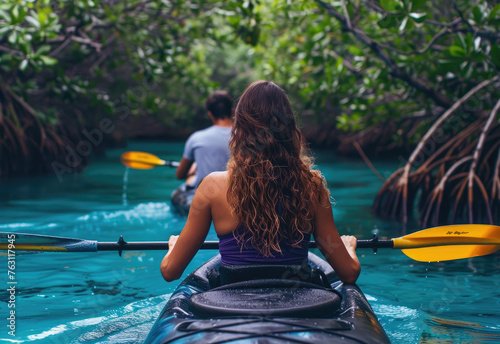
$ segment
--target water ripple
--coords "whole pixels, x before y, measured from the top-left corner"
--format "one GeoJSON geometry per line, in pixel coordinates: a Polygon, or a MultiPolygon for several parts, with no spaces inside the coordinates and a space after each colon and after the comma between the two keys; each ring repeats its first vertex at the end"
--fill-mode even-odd
{"type": "Polygon", "coordinates": [[[141,342],[145,339],[154,322],[170,296],[169,294],[134,302],[114,310],[106,311],[104,315],[73,321],[66,324],[60,324],[40,333],[29,335],[27,340],[37,343],[69,343],[73,344],[88,343],[96,344],[113,343],[129,344],[141,342]]]}

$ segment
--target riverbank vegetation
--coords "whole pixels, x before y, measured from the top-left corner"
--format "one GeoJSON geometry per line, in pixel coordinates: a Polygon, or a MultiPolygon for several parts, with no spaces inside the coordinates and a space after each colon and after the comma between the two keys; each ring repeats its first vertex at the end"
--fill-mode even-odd
{"type": "Polygon", "coordinates": [[[500,61],[500,5],[490,1],[438,0],[276,1],[168,1],[154,0],[100,1],[5,0],[0,7],[0,178],[43,173],[73,173],[82,168],[91,154],[124,140],[121,133],[131,117],[152,116],[173,133],[186,133],[204,123],[203,99],[213,90],[225,87],[236,97],[249,82],[258,78],[272,79],[286,87],[311,141],[342,153],[365,157],[389,156],[402,162],[402,167],[386,180],[374,203],[374,210],[380,215],[398,219],[405,223],[413,216],[418,216],[423,226],[458,221],[498,223],[500,199],[500,129],[498,118],[500,91],[499,75],[500,61]]]}

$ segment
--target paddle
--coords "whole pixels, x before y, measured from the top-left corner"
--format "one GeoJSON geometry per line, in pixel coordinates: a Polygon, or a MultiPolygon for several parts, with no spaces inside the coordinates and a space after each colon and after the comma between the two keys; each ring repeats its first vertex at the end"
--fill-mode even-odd
{"type": "Polygon", "coordinates": [[[122,154],[120,159],[123,164],[128,167],[135,169],[151,169],[157,166],[161,166],[178,167],[180,162],[174,161],[167,161],[163,160],[156,156],[150,153],[142,152],[130,151],[132,152],[126,152],[122,154]]]}
{"type": "MultiPolygon", "coordinates": [[[[358,248],[371,248],[375,250],[379,248],[387,248],[402,249],[403,253],[415,260],[433,262],[467,258],[485,255],[495,252],[500,249],[500,227],[491,225],[477,225],[453,225],[430,228],[401,237],[388,240],[379,240],[376,236],[370,240],[358,240],[358,248]]],[[[0,250],[23,251],[70,252],[118,251],[120,255],[123,250],[168,250],[168,242],[125,242],[121,236],[119,242],[101,242],[79,239],[29,234],[0,232],[0,250]]],[[[218,249],[218,241],[202,243],[201,249],[218,249]]],[[[311,242],[309,247],[313,248],[317,247],[316,242],[311,242]]]]}

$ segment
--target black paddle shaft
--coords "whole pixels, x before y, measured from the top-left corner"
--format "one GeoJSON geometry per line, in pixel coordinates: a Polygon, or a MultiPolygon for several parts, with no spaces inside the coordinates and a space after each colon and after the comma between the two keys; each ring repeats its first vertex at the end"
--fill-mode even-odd
{"type": "Polygon", "coordinates": [[[97,251],[118,251],[119,255],[121,256],[122,251],[127,250],[168,250],[168,242],[134,242],[128,243],[124,241],[123,236],[120,236],[118,242],[97,242],[97,251]]]}
{"type": "MultiPolygon", "coordinates": [[[[125,242],[121,235],[118,242],[97,242],[97,251],[118,251],[119,255],[121,256],[122,251],[131,250],[168,250],[168,242],[155,241],[153,242],[125,242]]],[[[393,248],[393,240],[379,240],[376,233],[371,240],[357,240],[357,248],[372,248],[376,253],[378,248],[393,248]]],[[[201,249],[219,249],[219,241],[209,241],[202,244],[201,249]]],[[[317,248],[317,243],[313,241],[309,243],[309,248],[317,248]]]]}
{"type": "MultiPolygon", "coordinates": [[[[379,240],[378,238],[378,234],[374,234],[372,239],[368,240],[357,240],[357,248],[372,248],[375,253],[376,253],[378,248],[394,248],[394,244],[393,240],[379,240]]],[[[317,248],[317,242],[310,242],[309,247],[310,248],[317,248]]]]}

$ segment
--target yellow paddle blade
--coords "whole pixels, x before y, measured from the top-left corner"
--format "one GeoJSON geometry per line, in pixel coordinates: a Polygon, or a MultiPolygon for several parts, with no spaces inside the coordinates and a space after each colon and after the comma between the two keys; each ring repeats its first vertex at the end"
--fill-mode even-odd
{"type": "Polygon", "coordinates": [[[403,249],[402,252],[413,260],[424,262],[432,262],[453,260],[476,257],[494,253],[500,249],[500,245],[450,245],[446,246],[438,246],[419,248],[407,249],[403,249]]]}
{"type": "Polygon", "coordinates": [[[443,226],[431,228],[417,232],[398,238],[393,239],[394,244],[394,248],[404,249],[413,248],[417,248],[433,246],[456,245],[500,245],[500,227],[492,225],[470,224],[472,225],[455,225],[443,226]]]}
{"type": "Polygon", "coordinates": [[[500,227],[492,225],[469,224],[471,225],[453,225],[431,228],[417,232],[398,238],[393,239],[394,244],[394,248],[402,249],[403,253],[415,260],[420,261],[442,261],[467,258],[480,256],[492,253],[496,251],[500,248],[500,227]]]}
{"type": "MultiPolygon", "coordinates": [[[[121,155],[121,159],[122,163],[128,166],[127,163],[132,163],[130,162],[137,163],[146,164],[151,166],[150,168],[157,166],[162,166],[166,165],[166,161],[163,160],[152,154],[144,152],[137,152],[131,151],[133,152],[126,152],[121,155]]],[[[134,167],[130,166],[129,167],[135,168],[146,169],[143,167],[134,167]]]]}
{"type": "MultiPolygon", "coordinates": [[[[34,245],[26,245],[20,244],[22,245],[15,245],[15,248],[10,251],[35,251],[56,252],[61,252],[68,251],[68,249],[63,247],[53,246],[47,246],[32,244],[34,245]]],[[[1,243],[0,244],[0,250],[8,250],[8,245],[1,243]]]]}
{"type": "Polygon", "coordinates": [[[8,255],[18,254],[18,251],[34,251],[57,252],[97,252],[98,242],[94,241],[79,239],[40,235],[19,233],[0,232],[0,250],[7,250],[8,255]]]}
{"type": "Polygon", "coordinates": [[[121,159],[122,164],[130,168],[137,169],[144,169],[142,170],[152,169],[156,166],[155,165],[147,164],[139,162],[125,160],[121,159]]]}

